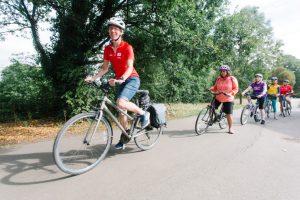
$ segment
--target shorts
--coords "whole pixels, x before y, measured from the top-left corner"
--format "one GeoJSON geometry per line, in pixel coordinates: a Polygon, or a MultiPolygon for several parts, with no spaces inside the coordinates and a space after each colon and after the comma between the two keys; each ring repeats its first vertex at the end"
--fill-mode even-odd
{"type": "Polygon", "coordinates": [[[290,101],[290,95],[286,95],[286,96],[279,96],[279,102],[282,102],[282,99],[285,97],[285,100],[290,101]]]}
{"type": "Polygon", "coordinates": [[[125,82],[118,86],[117,91],[117,96],[118,100],[119,98],[123,99],[127,101],[129,101],[133,98],[140,86],[140,81],[139,77],[134,76],[125,80],[125,82]]]}
{"type": "MultiPolygon", "coordinates": [[[[233,108],[234,102],[223,102],[223,112],[226,114],[232,114],[233,112],[233,108]]],[[[215,99],[215,107],[217,110],[220,105],[222,103],[220,102],[219,101],[215,99]]]]}
{"type": "Polygon", "coordinates": [[[251,96],[251,99],[257,99],[257,101],[259,105],[259,109],[263,109],[264,108],[264,104],[266,99],[266,96],[262,96],[261,98],[257,98],[256,96],[251,96]]]}

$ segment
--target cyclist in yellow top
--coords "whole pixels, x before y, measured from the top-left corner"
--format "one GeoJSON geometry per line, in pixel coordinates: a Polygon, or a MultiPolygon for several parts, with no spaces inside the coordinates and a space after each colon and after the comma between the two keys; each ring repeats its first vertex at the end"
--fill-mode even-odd
{"type": "Polygon", "coordinates": [[[271,79],[271,83],[268,87],[267,94],[268,94],[267,98],[271,99],[273,109],[274,113],[274,119],[278,120],[277,119],[276,112],[276,108],[277,98],[280,94],[280,87],[277,83],[278,78],[276,77],[272,77],[271,79]]]}

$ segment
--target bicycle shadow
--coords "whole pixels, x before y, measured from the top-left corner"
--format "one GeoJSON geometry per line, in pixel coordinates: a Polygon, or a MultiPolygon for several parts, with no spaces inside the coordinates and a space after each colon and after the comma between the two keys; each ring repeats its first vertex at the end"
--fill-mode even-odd
{"type": "Polygon", "coordinates": [[[0,163],[1,169],[5,171],[8,174],[0,179],[3,184],[10,185],[28,185],[45,183],[57,181],[65,179],[71,177],[71,175],[65,176],[64,174],[58,173],[58,169],[56,167],[52,158],[52,152],[46,152],[42,153],[17,154],[7,155],[0,155],[0,163]],[[47,179],[45,176],[52,177],[47,179]],[[54,178],[53,176],[59,176],[54,178]]]}
{"type": "MultiPolygon", "coordinates": [[[[3,154],[12,151],[10,150],[1,149],[0,162],[1,174],[5,174],[0,178],[0,182],[7,185],[29,185],[40,184],[58,181],[73,177],[76,177],[73,175],[69,175],[60,171],[55,164],[52,152],[35,153],[19,154],[3,154]]],[[[105,162],[105,159],[113,157],[120,154],[125,154],[143,152],[137,148],[134,143],[132,144],[128,144],[124,150],[117,150],[113,148],[113,145],[111,146],[109,151],[104,160],[99,163],[105,162]]]]}
{"type": "MultiPolygon", "coordinates": [[[[164,131],[164,134],[162,135],[168,135],[168,137],[173,138],[185,138],[201,136],[194,131],[196,130],[181,130],[179,131],[164,131]]],[[[211,127],[213,128],[209,128],[206,133],[201,134],[201,135],[210,134],[219,134],[226,133],[226,129],[219,129],[216,127],[211,127]]]]}

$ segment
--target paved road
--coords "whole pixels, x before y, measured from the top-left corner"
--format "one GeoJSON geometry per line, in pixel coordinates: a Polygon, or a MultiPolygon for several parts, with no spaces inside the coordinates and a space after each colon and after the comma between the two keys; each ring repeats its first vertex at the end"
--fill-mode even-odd
{"type": "Polygon", "coordinates": [[[300,200],[300,133],[299,129],[300,117],[299,100],[295,100],[293,105],[294,111],[291,117],[281,118],[277,121],[268,120],[266,125],[256,124],[252,121],[245,126],[239,126],[237,116],[241,113],[236,111],[235,128],[238,133],[234,135],[227,134],[216,127],[211,129],[209,133],[201,136],[196,136],[193,131],[195,117],[170,121],[164,134],[156,147],[149,151],[141,152],[132,144],[125,150],[121,152],[111,149],[109,155],[101,164],[91,171],[83,175],[71,177],[59,171],[53,163],[51,151],[52,142],[46,142],[20,146],[13,148],[0,150],[0,199],[7,200],[56,200],[60,199],[69,200],[92,200],[96,199],[111,200],[142,200],[146,199],[155,200],[203,199],[210,200],[300,200]]]}

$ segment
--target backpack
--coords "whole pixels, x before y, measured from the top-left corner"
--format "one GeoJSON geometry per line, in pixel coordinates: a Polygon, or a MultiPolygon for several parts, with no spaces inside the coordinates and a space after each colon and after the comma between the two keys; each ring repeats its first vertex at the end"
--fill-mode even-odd
{"type": "Polygon", "coordinates": [[[152,127],[159,128],[164,125],[165,127],[166,125],[166,110],[167,110],[165,105],[163,104],[152,104],[147,110],[150,114],[150,124],[152,127]]]}

